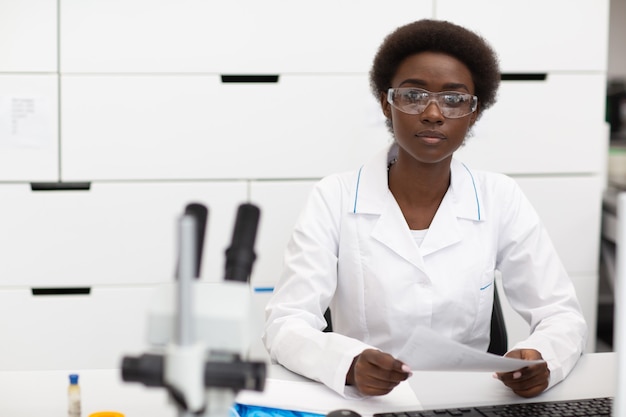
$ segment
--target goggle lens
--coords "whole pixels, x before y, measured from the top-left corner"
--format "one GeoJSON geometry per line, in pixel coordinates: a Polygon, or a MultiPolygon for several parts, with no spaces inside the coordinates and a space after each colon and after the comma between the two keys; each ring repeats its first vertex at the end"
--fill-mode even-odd
{"type": "Polygon", "coordinates": [[[431,102],[435,101],[443,116],[447,118],[460,118],[468,115],[472,113],[476,110],[478,100],[477,96],[465,93],[447,91],[435,93],[418,88],[408,87],[404,88],[389,88],[387,96],[387,100],[392,106],[401,111],[408,114],[420,114],[424,112],[431,102]]]}

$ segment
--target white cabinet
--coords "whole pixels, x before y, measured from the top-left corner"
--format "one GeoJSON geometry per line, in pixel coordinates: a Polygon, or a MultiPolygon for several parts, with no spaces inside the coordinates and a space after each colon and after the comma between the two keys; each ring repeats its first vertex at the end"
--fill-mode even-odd
{"type": "Polygon", "coordinates": [[[58,67],[57,63],[58,49],[57,29],[58,25],[57,0],[20,0],[0,2],[0,181],[51,181],[57,179],[59,163],[58,156],[58,67]]]}
{"type": "Polygon", "coordinates": [[[245,182],[227,183],[209,182],[205,183],[93,183],[90,190],[32,191],[29,186],[22,184],[0,185],[0,230],[0,250],[4,255],[0,265],[1,287],[90,287],[96,285],[131,285],[170,282],[174,280],[177,257],[177,221],[187,204],[194,202],[204,204],[209,210],[204,249],[202,279],[216,281],[223,279],[224,253],[231,240],[237,206],[248,199],[245,182]]]}
{"type": "Polygon", "coordinates": [[[506,73],[524,73],[574,71],[585,71],[605,72],[607,67],[608,48],[607,44],[608,34],[609,1],[569,0],[531,0],[514,2],[482,0],[436,0],[436,18],[455,22],[476,31],[485,37],[497,52],[500,58],[502,71],[506,73]]]}
{"type": "Polygon", "coordinates": [[[18,1],[0,1],[0,58],[0,72],[18,72],[41,73],[46,72],[51,73],[57,71],[57,55],[58,51],[57,30],[58,26],[57,5],[57,0],[16,0],[18,1]]]}
{"type": "Polygon", "coordinates": [[[406,0],[389,0],[381,9],[381,3],[375,2],[322,0],[308,3],[283,0],[268,0],[264,1],[238,0],[215,2],[200,0],[94,0],[87,2],[80,0],[61,0],[61,70],[65,73],[205,73],[266,74],[338,72],[348,73],[366,72],[381,39],[392,29],[411,20],[432,16],[432,3],[406,0]]]}
{"type": "Polygon", "coordinates": [[[62,175],[65,180],[135,180],[289,178],[316,178],[332,172],[357,167],[389,140],[379,104],[369,92],[367,77],[363,75],[284,75],[275,83],[223,83],[219,76],[209,75],[121,76],[62,76],[62,175]]]}
{"type": "MultiPolygon", "coordinates": [[[[595,341],[598,301],[598,278],[600,237],[601,201],[605,182],[604,178],[599,175],[524,177],[514,177],[536,209],[546,227],[555,247],[574,283],[589,330],[589,337],[587,343],[587,351],[591,352],[595,351],[595,341]]],[[[505,314],[507,325],[511,333],[512,341],[521,340],[522,336],[528,333],[528,325],[515,315],[511,308],[505,314]]]]}
{"type": "Polygon", "coordinates": [[[604,184],[604,179],[599,176],[584,175],[576,176],[538,177],[514,177],[537,211],[549,234],[569,274],[588,275],[598,272],[598,252],[589,248],[599,248],[600,238],[601,203],[604,184]]]}
{"type": "Polygon", "coordinates": [[[251,282],[253,292],[253,309],[256,319],[252,324],[253,331],[259,336],[251,345],[250,356],[254,358],[270,359],[260,337],[263,334],[265,307],[282,272],[284,254],[284,250],[291,236],[293,228],[316,182],[315,180],[298,180],[284,181],[253,181],[250,185],[250,199],[259,206],[262,213],[256,240],[257,260],[252,271],[251,282]]]}
{"type": "Polygon", "coordinates": [[[178,219],[189,203],[201,203],[209,209],[203,252],[201,279],[208,282],[222,281],[224,274],[225,250],[231,243],[237,206],[247,200],[247,187],[244,181],[214,182],[92,183],[90,189],[34,191],[26,184],[0,184],[0,230],[0,250],[4,255],[0,267],[0,304],[7,313],[0,316],[0,332],[6,340],[0,360],[0,369],[68,369],[111,368],[119,366],[122,355],[142,353],[147,350],[147,326],[148,312],[156,285],[174,282],[178,256],[178,219]]]}
{"type": "Polygon", "coordinates": [[[119,367],[123,356],[140,354],[146,350],[148,311],[153,293],[153,286],[124,286],[120,287],[93,287],[89,294],[73,295],[34,295],[29,288],[0,289],[0,301],[4,314],[0,315],[0,332],[3,336],[3,346],[0,358],[0,370],[35,370],[113,368],[119,367]]]}
{"type": "Polygon", "coordinates": [[[259,256],[253,270],[251,282],[254,288],[261,292],[266,289],[271,289],[277,281],[282,271],[284,250],[291,236],[292,230],[316,182],[300,180],[298,181],[255,181],[251,183],[250,192],[251,201],[258,205],[262,214],[257,236],[256,246],[259,252],[259,256]]]}
{"type": "Polygon", "coordinates": [[[494,106],[486,111],[474,126],[473,136],[468,139],[466,145],[457,152],[456,156],[471,163],[475,167],[511,174],[548,174],[599,173],[606,166],[608,134],[604,120],[604,109],[606,76],[598,72],[593,74],[565,73],[548,74],[544,81],[502,81],[498,96],[498,100],[494,106]]]}

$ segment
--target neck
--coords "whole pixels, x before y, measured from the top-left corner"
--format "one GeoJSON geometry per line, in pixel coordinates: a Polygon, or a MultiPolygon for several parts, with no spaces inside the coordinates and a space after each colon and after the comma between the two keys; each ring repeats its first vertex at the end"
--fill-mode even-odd
{"type": "Polygon", "coordinates": [[[389,188],[398,204],[410,229],[415,230],[428,229],[446,193],[450,183],[450,163],[428,164],[405,164],[399,159],[396,163],[390,166],[388,176],[389,188]]]}
{"type": "Polygon", "coordinates": [[[393,163],[389,168],[389,187],[396,199],[401,198],[412,204],[419,205],[429,204],[435,201],[439,203],[447,191],[450,183],[450,160],[439,162],[441,163],[428,164],[412,161],[414,163],[405,163],[400,157],[397,162],[393,163]]]}

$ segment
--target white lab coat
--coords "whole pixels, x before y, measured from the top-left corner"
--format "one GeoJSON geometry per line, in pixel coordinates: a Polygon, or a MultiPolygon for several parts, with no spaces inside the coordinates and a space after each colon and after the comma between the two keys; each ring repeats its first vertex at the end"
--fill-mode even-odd
{"type": "Polygon", "coordinates": [[[266,308],[266,326],[263,338],[272,360],[295,372],[321,382],[342,395],[352,396],[356,391],[345,387],[345,378],[353,358],[367,348],[376,348],[396,356],[416,325],[424,325],[461,343],[486,351],[489,341],[495,270],[501,271],[504,292],[512,307],[531,325],[531,337],[511,348],[535,348],[547,360],[551,373],[550,387],[562,380],[574,366],[585,345],[587,329],[573,286],[538,216],[515,182],[504,175],[472,170],[453,158],[451,166],[451,184],[420,247],[416,244],[400,209],[389,189],[387,179],[388,153],[386,149],[355,172],[330,175],[317,184],[295,227],[285,253],[285,269],[266,308]],[[333,333],[320,332],[326,325],[323,315],[329,305],[332,311],[333,333]]]}

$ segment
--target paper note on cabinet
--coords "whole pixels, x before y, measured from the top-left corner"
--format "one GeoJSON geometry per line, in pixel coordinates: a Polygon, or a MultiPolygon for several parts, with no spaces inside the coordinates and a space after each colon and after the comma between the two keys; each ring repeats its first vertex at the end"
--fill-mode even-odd
{"type": "Polygon", "coordinates": [[[48,145],[47,140],[50,136],[49,110],[49,106],[46,98],[42,97],[12,96],[0,96],[0,145],[12,147],[41,147],[48,145]]]}

